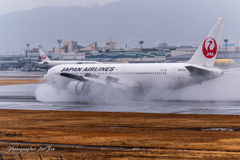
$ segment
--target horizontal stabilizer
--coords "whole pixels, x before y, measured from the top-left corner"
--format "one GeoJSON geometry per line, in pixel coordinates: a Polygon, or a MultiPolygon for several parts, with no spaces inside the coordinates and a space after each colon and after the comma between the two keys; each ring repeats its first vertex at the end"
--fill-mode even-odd
{"type": "Polygon", "coordinates": [[[186,66],[185,68],[190,72],[191,76],[203,76],[212,74],[214,72],[206,70],[192,66],[186,66]]]}
{"type": "Polygon", "coordinates": [[[240,68],[234,68],[236,69],[223,70],[223,73],[238,72],[240,72],[240,68]]]}

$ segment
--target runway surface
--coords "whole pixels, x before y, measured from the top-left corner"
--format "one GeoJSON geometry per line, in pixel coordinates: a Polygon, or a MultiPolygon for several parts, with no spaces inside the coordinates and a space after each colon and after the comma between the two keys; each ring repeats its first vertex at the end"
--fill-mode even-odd
{"type": "Polygon", "coordinates": [[[10,96],[0,96],[0,109],[13,109],[36,110],[50,110],[73,111],[95,111],[118,112],[131,112],[154,113],[165,113],[188,114],[221,114],[236,115],[240,115],[240,102],[208,102],[198,101],[200,102],[192,101],[164,101],[142,102],[130,102],[126,103],[104,104],[77,103],[45,103],[36,101],[35,97],[31,95],[32,91],[26,91],[25,96],[20,95],[10,96]]]}
{"type": "MultiPolygon", "coordinates": [[[[35,99],[34,94],[38,84],[25,84],[23,85],[16,85],[0,86],[0,109],[16,109],[39,110],[53,110],[76,111],[95,111],[118,112],[135,112],[158,113],[168,113],[191,114],[219,114],[240,115],[240,101],[228,101],[230,102],[222,101],[215,102],[207,101],[158,101],[144,102],[140,101],[136,102],[132,102],[108,104],[74,103],[61,103],[63,102],[55,103],[47,103],[39,102],[35,99]]],[[[9,75],[13,76],[40,75],[44,75],[44,72],[32,72],[6,71],[1,71],[0,76],[4,76],[9,75]]]]}
{"type": "Polygon", "coordinates": [[[29,72],[15,71],[0,71],[0,76],[42,76],[47,72],[42,72],[40,71],[36,72],[38,71],[34,72],[29,72]]]}

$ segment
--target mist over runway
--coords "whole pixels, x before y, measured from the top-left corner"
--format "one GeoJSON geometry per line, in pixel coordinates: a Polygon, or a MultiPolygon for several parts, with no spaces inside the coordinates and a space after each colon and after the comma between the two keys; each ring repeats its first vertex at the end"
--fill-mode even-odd
{"type": "MultiPolygon", "coordinates": [[[[0,86],[0,109],[10,109],[33,110],[44,110],[79,111],[95,111],[118,112],[131,112],[154,113],[165,113],[188,114],[219,114],[240,115],[240,80],[240,73],[230,75],[225,75],[217,79],[194,86],[188,87],[180,90],[164,91],[165,92],[157,91],[153,91],[146,95],[145,99],[139,100],[138,101],[129,99],[125,101],[111,99],[111,101],[102,101],[98,103],[96,100],[100,97],[96,97],[94,101],[82,102],[77,99],[77,96],[73,97],[69,93],[69,97],[64,97],[69,101],[64,101],[60,96],[58,102],[45,102],[39,101],[35,98],[36,90],[39,89],[44,89],[42,84],[8,85],[10,86],[0,86]],[[73,99],[77,100],[71,102],[73,99]]],[[[51,98],[52,93],[48,90],[43,94],[51,98]]],[[[95,96],[102,96],[104,95],[95,94],[95,96]]]]}
{"type": "MultiPolygon", "coordinates": [[[[38,101],[47,102],[83,102],[96,104],[107,103],[116,103],[123,102],[127,103],[133,101],[145,102],[158,101],[213,101],[240,101],[240,75],[239,71],[232,73],[226,73],[218,78],[184,88],[180,89],[172,90],[168,90],[154,89],[149,83],[143,88],[139,89],[140,93],[135,90],[122,91],[117,89],[104,87],[105,88],[99,88],[96,84],[96,86],[92,85],[89,92],[85,94],[85,93],[79,95],[75,94],[71,94],[65,89],[61,87],[56,87],[52,85],[44,83],[37,86],[35,92],[35,96],[38,101]]],[[[161,79],[158,80],[161,81],[161,79]]]]}
{"type": "Polygon", "coordinates": [[[220,101],[216,102],[206,101],[162,101],[140,102],[115,103],[113,104],[98,104],[84,103],[76,102],[78,103],[62,102],[38,102],[34,97],[30,96],[0,96],[0,109],[9,109],[32,110],[45,110],[68,111],[97,111],[102,112],[100,111],[107,112],[127,112],[150,113],[165,113],[188,114],[217,114],[236,115],[240,115],[240,101],[220,101]]]}
{"type": "Polygon", "coordinates": [[[104,93],[102,90],[93,94],[86,95],[86,97],[91,96],[91,98],[85,99],[82,102],[80,95],[72,95],[63,90],[57,93],[55,89],[44,84],[34,84],[14,85],[0,86],[0,109],[11,109],[34,110],[53,110],[76,111],[95,111],[118,112],[131,112],[154,113],[200,114],[219,114],[240,115],[240,73],[238,72],[232,74],[224,74],[222,77],[200,84],[177,90],[170,90],[166,91],[156,90],[149,90],[137,99],[136,98],[126,97],[133,94],[126,94],[118,92],[114,93],[115,90],[106,90],[104,93]],[[103,102],[100,98],[105,97],[103,102]],[[36,95],[37,93],[41,93],[40,95],[36,95]],[[105,92],[109,91],[109,93],[105,92]]]}

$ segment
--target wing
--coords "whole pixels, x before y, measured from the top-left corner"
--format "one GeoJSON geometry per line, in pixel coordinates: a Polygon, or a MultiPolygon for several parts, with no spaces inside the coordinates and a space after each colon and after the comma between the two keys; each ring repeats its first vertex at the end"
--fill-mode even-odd
{"type": "Polygon", "coordinates": [[[115,88],[127,90],[130,87],[128,86],[127,85],[118,83],[119,79],[114,77],[107,76],[105,80],[101,80],[98,75],[90,74],[88,73],[83,76],[76,75],[68,73],[60,73],[60,77],[61,76],[68,78],[77,80],[82,82],[86,82],[88,81],[93,82],[104,85],[108,85],[109,87],[109,85],[115,88]]]}

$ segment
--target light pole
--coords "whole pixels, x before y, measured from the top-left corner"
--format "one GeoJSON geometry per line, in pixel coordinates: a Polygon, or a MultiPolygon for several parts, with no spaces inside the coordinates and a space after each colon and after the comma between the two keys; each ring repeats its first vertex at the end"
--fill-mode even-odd
{"type": "Polygon", "coordinates": [[[227,57],[227,47],[228,39],[224,39],[225,44],[226,42],[225,48],[226,46],[226,59],[227,57]]]}
{"type": "MultiPolygon", "coordinates": [[[[61,49],[61,45],[62,39],[57,39],[57,41],[59,44],[59,54],[60,56],[61,49]]],[[[62,59],[62,56],[61,57],[62,59]]]]}
{"type": "Polygon", "coordinates": [[[26,45],[28,48],[28,69],[32,68],[30,66],[30,61],[29,52],[29,48],[30,44],[26,44],[26,45]]]}
{"type": "Polygon", "coordinates": [[[143,53],[142,50],[142,44],[145,42],[141,40],[140,42],[139,40],[139,42],[141,46],[141,64],[142,62],[143,53]]]}
{"type": "Polygon", "coordinates": [[[26,44],[26,45],[28,48],[28,63],[29,61],[29,48],[30,44],[26,44]]]}

